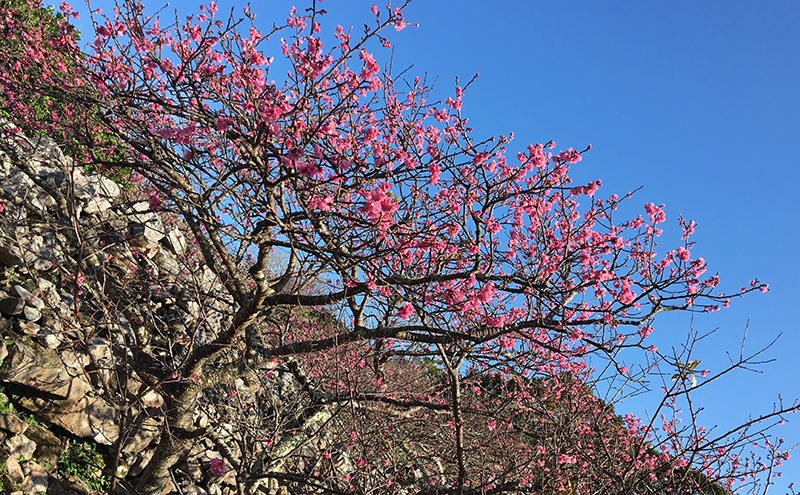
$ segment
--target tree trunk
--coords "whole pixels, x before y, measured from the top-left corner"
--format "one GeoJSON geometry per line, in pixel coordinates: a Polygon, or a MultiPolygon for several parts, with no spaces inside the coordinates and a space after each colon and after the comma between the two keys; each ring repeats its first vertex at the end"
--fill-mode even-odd
{"type": "Polygon", "coordinates": [[[175,437],[166,431],[162,433],[162,439],[155,452],[152,458],[143,472],[141,479],[136,488],[137,492],[142,495],[160,495],[170,478],[170,468],[176,464],[185,453],[189,444],[189,440],[175,437]]]}

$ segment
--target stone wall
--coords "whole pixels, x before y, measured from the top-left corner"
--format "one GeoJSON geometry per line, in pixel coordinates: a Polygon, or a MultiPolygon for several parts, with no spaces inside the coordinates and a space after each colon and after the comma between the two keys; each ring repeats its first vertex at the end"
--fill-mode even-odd
{"type": "MultiPolygon", "coordinates": [[[[62,493],[90,493],[89,488],[79,480],[58,471],[58,459],[69,441],[93,441],[108,459],[117,457],[118,493],[133,493],[125,481],[141,473],[162,433],[164,400],[152,385],[153,377],[141,378],[128,363],[153,361],[163,367],[177,366],[190,345],[206,343],[230,317],[233,308],[214,273],[195,255],[183,232],[158,205],[124,192],[118,184],[100,174],[84,172],[48,138],[26,138],[8,121],[0,123],[0,342],[0,379],[5,391],[0,403],[0,459],[7,469],[0,479],[6,491],[62,493]],[[36,423],[37,433],[33,434],[29,423],[36,423]]],[[[184,464],[181,493],[232,493],[234,472],[222,477],[209,474],[210,460],[221,458],[219,432],[209,427],[208,438],[200,438],[184,464]]],[[[198,424],[208,425],[213,401],[197,412],[198,424]]],[[[254,393],[241,380],[235,384],[245,393],[254,393]]]]}

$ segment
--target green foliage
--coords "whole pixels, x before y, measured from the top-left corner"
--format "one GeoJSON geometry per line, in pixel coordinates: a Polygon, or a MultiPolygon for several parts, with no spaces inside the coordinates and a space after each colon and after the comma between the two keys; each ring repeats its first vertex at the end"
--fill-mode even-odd
{"type": "Polygon", "coordinates": [[[5,272],[4,277],[6,281],[10,284],[21,284],[25,282],[30,278],[23,273],[19,273],[15,267],[8,267],[5,272]]]}
{"type": "Polygon", "coordinates": [[[105,463],[101,454],[96,451],[96,445],[92,442],[78,442],[72,441],[69,444],[66,452],[61,455],[59,459],[59,469],[63,472],[74,476],[82,480],[93,490],[101,491],[107,489],[110,483],[110,478],[103,474],[105,463]]]}
{"type": "Polygon", "coordinates": [[[29,425],[36,425],[40,424],[38,420],[34,414],[26,412],[22,412],[18,413],[18,415],[23,421],[29,425]]]}
{"type": "Polygon", "coordinates": [[[7,482],[7,469],[5,463],[0,463],[0,492],[5,492],[7,489],[6,480],[7,482]]]}
{"type": "MultiPolygon", "coordinates": [[[[25,422],[30,425],[38,425],[40,422],[33,413],[23,410],[18,410],[5,394],[5,386],[0,384],[0,414],[14,414],[25,422]]],[[[6,345],[10,345],[8,340],[3,341],[6,345]]],[[[4,339],[9,339],[9,337],[5,337],[4,339]]],[[[13,344],[13,341],[9,342],[13,344]]]]}
{"type": "Polygon", "coordinates": [[[446,375],[446,372],[437,361],[429,357],[421,357],[416,360],[422,372],[434,379],[439,380],[445,379],[446,375]]]}
{"type": "Polygon", "coordinates": [[[0,414],[5,414],[14,413],[14,406],[9,400],[5,392],[5,386],[0,385],[0,414]]]}

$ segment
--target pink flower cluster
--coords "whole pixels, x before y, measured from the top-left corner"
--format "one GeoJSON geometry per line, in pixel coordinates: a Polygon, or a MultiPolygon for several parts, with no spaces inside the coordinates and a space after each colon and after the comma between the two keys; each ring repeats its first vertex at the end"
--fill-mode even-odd
{"type": "Polygon", "coordinates": [[[211,473],[217,476],[224,476],[226,469],[224,460],[219,458],[211,459],[209,469],[211,473]]]}
{"type": "Polygon", "coordinates": [[[564,163],[568,163],[573,164],[579,162],[582,158],[580,152],[576,151],[572,148],[571,148],[558,154],[554,156],[554,159],[564,163]]]}
{"type": "Polygon", "coordinates": [[[390,192],[391,184],[387,182],[382,184],[370,192],[361,192],[364,199],[364,204],[358,210],[366,215],[367,219],[373,223],[379,222],[387,225],[391,223],[390,218],[398,209],[398,204],[392,197],[390,192]]]}
{"type": "Polygon", "coordinates": [[[414,311],[412,304],[407,303],[398,311],[398,315],[401,319],[406,320],[410,318],[413,315],[414,311]]]}

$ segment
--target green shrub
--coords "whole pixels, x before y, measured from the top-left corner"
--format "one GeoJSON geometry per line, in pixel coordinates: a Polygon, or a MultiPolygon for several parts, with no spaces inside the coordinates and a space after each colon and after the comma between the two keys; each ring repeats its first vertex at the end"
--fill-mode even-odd
{"type": "Polygon", "coordinates": [[[101,454],[96,451],[96,445],[92,442],[71,441],[68,446],[67,450],[59,457],[59,469],[63,472],[74,476],[82,480],[93,490],[101,491],[107,489],[110,483],[109,477],[104,474],[105,463],[101,454]]]}

